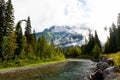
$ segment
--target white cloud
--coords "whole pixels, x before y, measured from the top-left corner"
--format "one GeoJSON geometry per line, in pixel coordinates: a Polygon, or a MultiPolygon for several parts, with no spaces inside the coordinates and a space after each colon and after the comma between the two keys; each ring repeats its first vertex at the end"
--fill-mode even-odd
{"type": "Polygon", "coordinates": [[[104,30],[103,30],[105,25],[109,27],[114,21],[116,24],[117,16],[118,12],[119,14],[120,9],[119,0],[12,0],[14,5],[15,11],[15,21],[17,22],[18,20],[25,19],[28,17],[26,16],[31,16],[32,25],[36,32],[41,31],[47,27],[49,27],[53,25],[72,25],[85,24],[90,27],[98,30],[100,37],[101,38],[102,38],[101,34],[103,34],[104,30]]]}

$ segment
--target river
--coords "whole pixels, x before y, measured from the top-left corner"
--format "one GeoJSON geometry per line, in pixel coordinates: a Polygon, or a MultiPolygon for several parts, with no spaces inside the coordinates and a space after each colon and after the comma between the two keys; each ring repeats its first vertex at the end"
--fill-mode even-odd
{"type": "Polygon", "coordinates": [[[90,73],[91,73],[93,68],[95,67],[95,63],[89,60],[79,59],[68,59],[68,61],[62,68],[58,69],[58,70],[55,75],[54,73],[52,76],[52,74],[43,78],[38,78],[32,80],[80,80],[84,77],[88,75],[90,75],[90,73]]]}
{"type": "Polygon", "coordinates": [[[20,68],[20,69],[18,68],[14,70],[0,72],[0,80],[82,80],[82,78],[90,74],[95,66],[95,63],[90,60],[82,59],[69,59],[65,62],[61,62],[53,64],[51,64],[40,66],[33,67],[27,68],[20,68]]]}

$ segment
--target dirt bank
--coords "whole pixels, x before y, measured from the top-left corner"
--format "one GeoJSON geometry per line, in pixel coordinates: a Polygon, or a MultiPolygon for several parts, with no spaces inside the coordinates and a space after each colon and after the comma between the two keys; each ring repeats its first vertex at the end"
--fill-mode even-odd
{"type": "Polygon", "coordinates": [[[38,66],[26,67],[22,67],[16,68],[9,70],[0,71],[0,80],[32,80],[33,76],[34,78],[37,77],[35,78],[39,77],[43,77],[44,75],[44,78],[47,74],[47,76],[50,75],[52,75],[50,74],[60,69],[61,67],[62,69],[62,65],[63,66],[67,63],[65,62],[58,62],[56,63],[49,64],[38,66]],[[59,68],[58,66],[59,64],[59,68]]]}

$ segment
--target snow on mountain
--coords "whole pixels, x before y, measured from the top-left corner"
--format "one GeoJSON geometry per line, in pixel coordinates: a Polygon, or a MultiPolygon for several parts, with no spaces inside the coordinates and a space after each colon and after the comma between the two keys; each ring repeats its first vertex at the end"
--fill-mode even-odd
{"type": "Polygon", "coordinates": [[[80,46],[86,43],[85,42],[85,41],[88,37],[89,32],[89,28],[85,27],[81,27],[77,26],[79,27],[74,26],[70,27],[71,26],[53,26],[48,29],[46,29],[42,32],[36,34],[37,36],[37,37],[41,35],[45,35],[47,39],[47,41],[51,41],[51,38],[54,42],[55,46],[59,46],[58,45],[62,47],[66,47],[75,46],[75,45],[80,46]]]}

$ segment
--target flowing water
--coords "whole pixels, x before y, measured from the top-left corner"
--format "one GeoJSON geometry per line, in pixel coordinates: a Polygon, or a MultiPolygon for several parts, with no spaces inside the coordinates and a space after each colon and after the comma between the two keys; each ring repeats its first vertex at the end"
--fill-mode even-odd
{"type": "Polygon", "coordinates": [[[24,70],[24,68],[21,70],[15,70],[14,72],[14,69],[11,73],[11,70],[9,73],[9,70],[6,74],[0,73],[0,80],[82,80],[85,76],[90,75],[90,74],[95,66],[95,63],[89,60],[81,59],[68,59],[70,60],[66,60],[68,61],[63,63],[64,62],[62,62],[54,64],[44,65],[46,66],[40,66],[32,68],[27,69],[25,68],[24,70]]]}
{"type": "Polygon", "coordinates": [[[58,70],[57,71],[56,73],[52,75],[52,74],[48,76],[41,78],[42,77],[38,78],[34,78],[33,80],[82,80],[82,78],[88,75],[93,71],[91,70],[95,67],[95,63],[89,60],[71,59],[72,60],[69,59],[68,61],[63,67],[58,70]]]}

